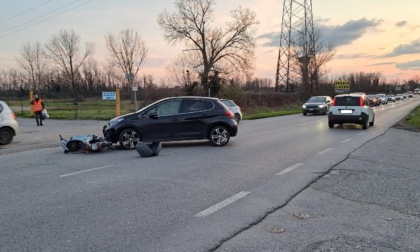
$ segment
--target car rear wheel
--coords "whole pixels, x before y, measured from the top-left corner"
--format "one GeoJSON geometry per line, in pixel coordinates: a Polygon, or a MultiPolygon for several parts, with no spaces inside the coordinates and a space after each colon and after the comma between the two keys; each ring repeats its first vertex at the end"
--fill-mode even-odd
{"type": "Polygon", "coordinates": [[[7,128],[2,128],[4,129],[0,129],[0,144],[5,145],[11,143],[13,139],[13,131],[11,129],[7,128]]]}
{"type": "Polygon", "coordinates": [[[362,124],[362,128],[365,129],[369,128],[368,127],[369,122],[368,124],[369,119],[367,118],[364,120],[363,120],[362,124]]]}
{"type": "Polygon", "coordinates": [[[374,126],[374,123],[375,117],[373,117],[372,122],[369,123],[369,126],[374,126]]]}
{"type": "Polygon", "coordinates": [[[141,139],[140,140],[140,135],[135,129],[129,128],[128,129],[124,129],[119,135],[119,142],[122,148],[125,149],[134,149],[137,144],[141,139]]]}
{"type": "Polygon", "coordinates": [[[209,138],[212,144],[216,146],[223,146],[227,144],[229,142],[230,138],[230,133],[228,129],[226,127],[222,126],[216,126],[212,128],[209,134],[209,138]]]}
{"type": "Polygon", "coordinates": [[[238,123],[240,122],[241,118],[239,114],[235,114],[234,116],[234,120],[238,123]]]}

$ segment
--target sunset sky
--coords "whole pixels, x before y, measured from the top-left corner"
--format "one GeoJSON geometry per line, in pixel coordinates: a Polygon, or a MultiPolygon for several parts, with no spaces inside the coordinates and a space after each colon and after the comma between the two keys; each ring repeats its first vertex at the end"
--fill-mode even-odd
{"type": "MultiPolygon", "coordinates": [[[[23,44],[39,42],[44,44],[61,30],[73,30],[80,35],[82,42],[93,42],[96,46],[95,59],[101,64],[105,64],[107,52],[104,43],[104,36],[109,32],[117,34],[123,29],[132,29],[138,32],[144,40],[149,52],[148,56],[140,74],[154,75],[156,81],[166,76],[166,67],[182,50],[182,45],[174,47],[167,44],[157,23],[157,17],[165,9],[172,13],[174,6],[174,0],[2,0],[0,11],[0,70],[18,69],[16,59],[23,44]]],[[[420,0],[312,0],[315,28],[320,30],[324,41],[335,45],[336,52],[334,60],[326,66],[332,79],[345,73],[364,72],[380,72],[387,81],[400,80],[407,80],[420,75],[420,0]]],[[[279,40],[283,7],[283,0],[216,0],[215,13],[215,22],[219,25],[229,20],[230,10],[241,5],[255,11],[260,22],[257,33],[256,70],[254,77],[274,79],[278,54],[279,40]]]]}

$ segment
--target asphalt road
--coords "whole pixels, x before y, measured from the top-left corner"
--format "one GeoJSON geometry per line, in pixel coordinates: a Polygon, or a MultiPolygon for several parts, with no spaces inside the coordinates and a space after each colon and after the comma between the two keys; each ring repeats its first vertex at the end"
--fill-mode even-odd
{"type": "Polygon", "coordinates": [[[34,120],[20,119],[21,133],[13,144],[0,150],[0,251],[272,251],[418,251],[420,247],[418,239],[420,207],[418,153],[419,134],[390,128],[416,106],[420,104],[420,99],[416,99],[377,108],[375,126],[364,130],[357,126],[347,126],[328,129],[326,117],[297,115],[241,122],[239,133],[227,146],[220,148],[212,147],[206,142],[165,143],[159,157],[142,158],[134,151],[112,150],[102,153],[64,155],[59,143],[58,134],[68,137],[74,134],[99,134],[104,121],[63,121],[47,120],[44,127],[33,127],[34,120]]]}

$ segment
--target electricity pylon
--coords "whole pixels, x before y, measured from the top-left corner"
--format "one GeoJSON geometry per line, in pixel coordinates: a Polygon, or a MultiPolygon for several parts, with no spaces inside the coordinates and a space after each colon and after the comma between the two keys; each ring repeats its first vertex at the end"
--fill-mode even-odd
{"type": "Polygon", "coordinates": [[[284,0],[281,30],[280,41],[280,47],[279,51],[276,75],[276,92],[280,91],[280,86],[284,86],[284,92],[290,92],[291,85],[306,84],[310,81],[309,76],[308,68],[310,60],[315,56],[315,45],[312,9],[312,0],[284,0]]]}

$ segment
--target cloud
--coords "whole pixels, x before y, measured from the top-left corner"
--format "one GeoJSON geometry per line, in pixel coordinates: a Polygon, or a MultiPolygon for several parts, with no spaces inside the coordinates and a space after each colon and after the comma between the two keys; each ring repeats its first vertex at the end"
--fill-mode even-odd
{"type": "Polygon", "coordinates": [[[395,26],[399,27],[403,27],[403,26],[407,25],[408,22],[406,21],[400,21],[396,23],[395,26]]]}
{"type": "Polygon", "coordinates": [[[356,54],[342,54],[335,56],[335,59],[349,59],[366,58],[371,57],[373,56],[369,55],[363,53],[360,53],[356,54]]]}
{"type": "Polygon", "coordinates": [[[420,70],[420,60],[415,60],[417,61],[412,61],[401,63],[396,64],[396,67],[401,70],[420,70]]]}
{"type": "Polygon", "coordinates": [[[375,66],[390,65],[397,63],[395,62],[381,62],[379,63],[371,64],[368,66],[375,66]]]}
{"type": "Polygon", "coordinates": [[[392,52],[382,55],[381,55],[376,58],[385,58],[398,56],[403,55],[412,54],[416,54],[420,53],[420,39],[418,39],[413,41],[408,44],[402,44],[396,47],[392,50],[392,52]]]}
{"type": "MultiPolygon", "coordinates": [[[[351,20],[342,25],[331,26],[323,25],[323,20],[318,20],[318,22],[314,25],[316,30],[319,30],[323,42],[337,46],[345,45],[350,44],[354,41],[361,37],[370,29],[378,26],[383,22],[380,20],[374,20],[376,19],[369,20],[364,18],[357,20],[351,20]]],[[[259,36],[258,35],[258,39],[262,39],[268,42],[266,42],[261,45],[271,47],[275,46],[278,47],[280,43],[280,32],[272,32],[270,33],[266,33],[259,36]]]]}
{"type": "Polygon", "coordinates": [[[270,33],[266,33],[261,35],[257,37],[257,39],[261,39],[268,40],[268,42],[263,43],[262,46],[271,47],[278,47],[280,44],[280,32],[274,32],[270,33]]]}
{"type": "Polygon", "coordinates": [[[330,43],[336,46],[338,46],[350,44],[361,37],[370,29],[378,26],[383,22],[380,20],[369,20],[364,18],[357,20],[352,20],[345,23],[344,25],[330,26],[321,25],[317,26],[321,33],[322,40],[327,43],[330,43]]]}

